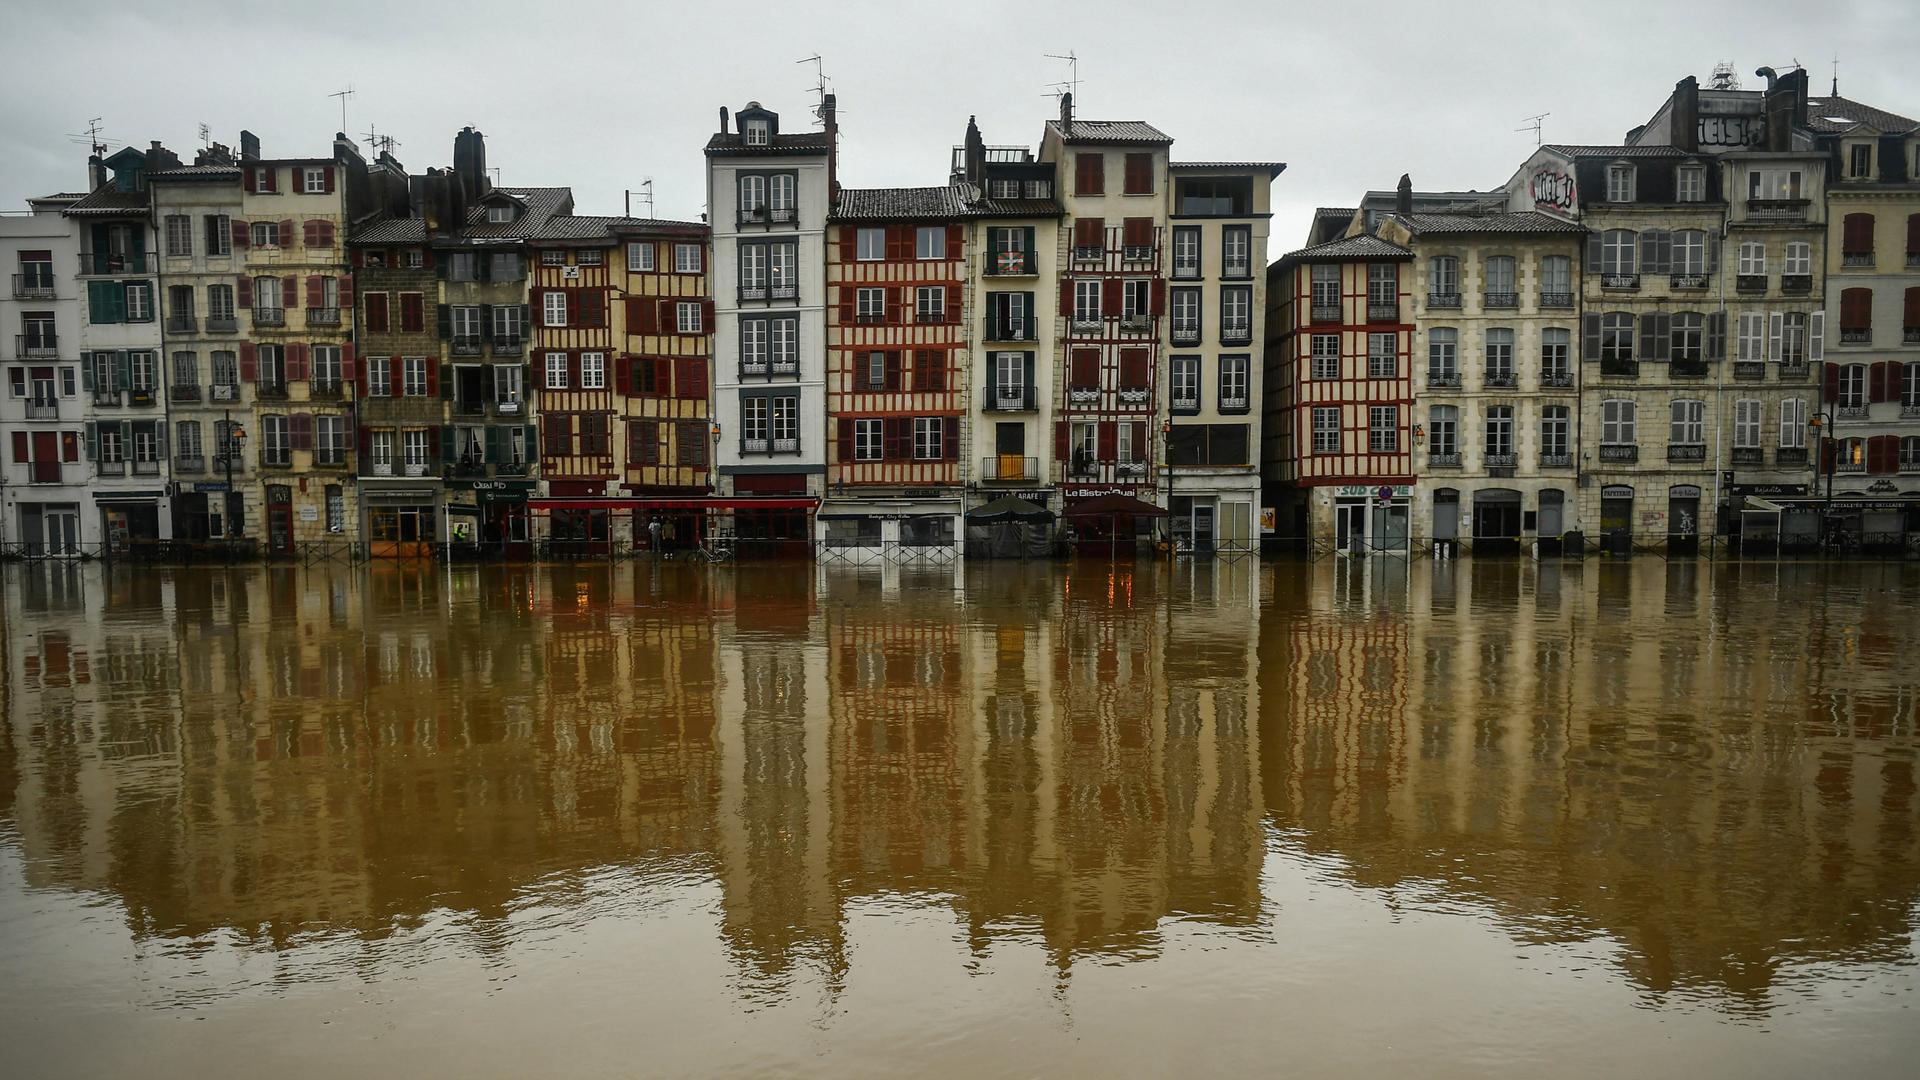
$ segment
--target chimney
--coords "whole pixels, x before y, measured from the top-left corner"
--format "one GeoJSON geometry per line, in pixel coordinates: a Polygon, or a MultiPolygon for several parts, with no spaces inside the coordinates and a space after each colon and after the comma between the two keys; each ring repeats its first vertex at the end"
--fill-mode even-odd
{"type": "Polygon", "coordinates": [[[1773,89],[1778,77],[1776,70],[1769,66],[1764,66],[1756,69],[1755,75],[1766,79],[1769,90],[1773,89]]]}
{"type": "Polygon", "coordinates": [[[464,188],[468,198],[476,199],[485,194],[491,187],[486,172],[484,135],[468,125],[455,135],[453,155],[454,171],[464,188]]]}
{"type": "Polygon", "coordinates": [[[1806,103],[1809,90],[1809,77],[1803,68],[1780,77],[1764,96],[1765,130],[1766,148],[1771,151],[1785,152],[1793,149],[1793,131],[1806,126],[1806,103]]]}
{"type": "Polygon", "coordinates": [[[726,106],[721,106],[719,110],[719,133],[723,135],[728,134],[729,124],[729,111],[726,106]]]}
{"type": "Polygon", "coordinates": [[[825,93],[822,99],[820,114],[828,139],[828,189],[830,204],[837,205],[839,192],[837,177],[838,130],[836,112],[836,96],[832,93],[825,93]]]}
{"type": "Polygon", "coordinates": [[[965,181],[977,186],[984,184],[984,172],[985,154],[984,141],[976,122],[976,117],[970,115],[963,143],[963,148],[965,181]]]}
{"type": "Polygon", "coordinates": [[[88,159],[89,184],[88,191],[94,191],[105,187],[108,181],[108,174],[102,158],[97,154],[91,154],[88,159]]]}
{"type": "Polygon", "coordinates": [[[1395,209],[1396,213],[1405,216],[1410,216],[1413,211],[1413,193],[1409,174],[1403,174],[1398,183],[1396,192],[1395,209]]]}
{"type": "Polygon", "coordinates": [[[1690,75],[1676,82],[1673,96],[1674,104],[1670,121],[1669,140],[1670,144],[1689,153],[1699,152],[1699,90],[1697,79],[1690,75]]]}
{"type": "Polygon", "coordinates": [[[249,131],[242,130],[240,141],[240,161],[257,161],[260,157],[260,143],[258,137],[249,131]]]}
{"type": "Polygon", "coordinates": [[[1060,121],[1063,134],[1068,136],[1072,135],[1073,109],[1073,100],[1071,92],[1063,92],[1060,97],[1060,121]]]}

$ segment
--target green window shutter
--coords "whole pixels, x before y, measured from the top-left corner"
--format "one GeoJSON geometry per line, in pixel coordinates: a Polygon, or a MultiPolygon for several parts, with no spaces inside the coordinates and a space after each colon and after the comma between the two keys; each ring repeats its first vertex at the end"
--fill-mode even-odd
{"type": "Polygon", "coordinates": [[[480,340],[491,342],[493,335],[493,322],[492,315],[493,305],[484,303],[479,306],[480,340]]]}
{"type": "Polygon", "coordinates": [[[80,364],[83,389],[90,393],[94,390],[94,368],[93,353],[83,351],[80,355],[80,364]]]}
{"type": "Polygon", "coordinates": [[[985,353],[986,363],[985,386],[987,396],[990,400],[997,388],[997,369],[996,354],[992,352],[985,353]]]}
{"type": "Polygon", "coordinates": [[[441,454],[444,461],[451,463],[458,460],[458,454],[455,439],[455,429],[450,425],[442,425],[440,433],[440,440],[441,454]]]}
{"type": "Polygon", "coordinates": [[[115,353],[115,391],[126,391],[131,389],[131,355],[128,351],[120,350],[115,353]]]}
{"type": "Polygon", "coordinates": [[[120,438],[121,456],[124,461],[133,461],[133,425],[131,421],[120,421],[120,438]]]}
{"type": "Polygon", "coordinates": [[[485,457],[488,462],[497,464],[506,461],[506,429],[495,425],[490,425],[485,430],[485,457]]]}
{"type": "Polygon", "coordinates": [[[529,465],[539,459],[536,425],[528,424],[523,427],[523,461],[529,465]]]}
{"type": "Polygon", "coordinates": [[[96,281],[88,283],[89,322],[95,325],[118,321],[112,318],[112,298],[119,290],[119,283],[96,281]]]}
{"type": "Polygon", "coordinates": [[[1035,250],[1035,227],[1025,227],[1021,230],[1023,237],[1023,246],[1022,250],[1028,253],[1030,258],[1035,250]]]}
{"type": "Polygon", "coordinates": [[[99,456],[97,423],[93,422],[86,422],[85,429],[86,453],[88,460],[98,461],[99,456]]]}
{"type": "Polygon", "coordinates": [[[161,460],[165,460],[168,454],[167,447],[167,424],[162,421],[154,421],[151,426],[154,433],[156,448],[156,457],[161,460]]]}

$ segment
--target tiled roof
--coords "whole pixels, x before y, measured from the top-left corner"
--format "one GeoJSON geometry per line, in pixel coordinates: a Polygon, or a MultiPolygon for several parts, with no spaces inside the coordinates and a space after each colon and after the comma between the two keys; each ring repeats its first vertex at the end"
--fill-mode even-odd
{"type": "Polygon", "coordinates": [[[571,206],[572,196],[570,187],[534,187],[512,186],[501,189],[523,202],[526,208],[513,222],[495,223],[487,221],[486,207],[478,205],[470,207],[462,238],[472,240],[513,240],[526,239],[539,234],[547,219],[571,206]]]}
{"type": "Polygon", "coordinates": [[[1176,161],[1169,164],[1170,170],[1181,171],[1240,171],[1263,170],[1268,172],[1270,176],[1276,177],[1287,168],[1286,164],[1281,162],[1191,161],[1176,161]]]}
{"type": "Polygon", "coordinates": [[[1845,132],[1860,124],[1865,124],[1881,132],[1889,134],[1904,134],[1920,126],[1920,122],[1840,97],[1809,98],[1807,103],[1808,125],[1816,131],[1827,133],[1845,132]]]}
{"type": "Polygon", "coordinates": [[[1599,157],[1621,158],[1628,157],[1664,157],[1683,156],[1685,152],[1674,146],[1652,145],[1626,146],[1614,145],[1547,144],[1544,148],[1568,157],[1578,158],[1599,157]]]}
{"type": "Polygon", "coordinates": [[[1403,259],[1412,257],[1411,250],[1368,234],[1332,240],[1282,255],[1282,260],[1341,260],[1383,258],[1403,259]]]}
{"type": "Polygon", "coordinates": [[[1119,143],[1170,144],[1172,138],[1144,121],[1110,121],[1074,119],[1069,129],[1063,127],[1058,119],[1047,121],[1047,126],[1067,143],[1119,143]]]}
{"type": "Polygon", "coordinates": [[[969,215],[977,217],[1030,218],[1061,216],[1064,210],[1055,199],[993,199],[985,196],[980,186],[962,180],[954,182],[953,187],[967,207],[969,215]]]}
{"type": "Polygon", "coordinates": [[[530,239],[537,241],[562,240],[603,240],[612,243],[611,231],[613,223],[628,220],[615,217],[585,215],[581,216],[565,215],[554,215],[547,218],[539,230],[531,235],[530,239]]]}
{"type": "Polygon", "coordinates": [[[357,226],[352,230],[349,238],[352,243],[385,244],[417,244],[425,241],[424,219],[389,217],[376,220],[365,226],[357,226]]]}
{"type": "Polygon", "coordinates": [[[157,171],[149,174],[149,180],[238,179],[242,170],[237,166],[211,165],[197,165],[157,171]]]}
{"type": "Polygon", "coordinates": [[[1580,224],[1535,211],[1512,213],[1472,214],[1418,213],[1394,216],[1416,235],[1428,236],[1487,233],[1548,235],[1555,234],[1581,234],[1589,231],[1580,224]]]}
{"type": "Polygon", "coordinates": [[[703,221],[685,221],[669,219],[645,218],[621,218],[612,220],[611,228],[620,233],[638,233],[643,234],[653,232],[672,234],[682,234],[694,232],[704,235],[710,232],[710,225],[703,221]]]}
{"type": "Polygon", "coordinates": [[[967,216],[970,212],[958,188],[951,186],[929,187],[857,189],[843,188],[830,218],[841,220],[867,220],[917,218],[951,219],[967,216]]]}
{"type": "Polygon", "coordinates": [[[148,211],[150,203],[147,192],[122,192],[109,185],[89,193],[65,209],[64,214],[94,216],[143,214],[148,211]]]}
{"type": "Polygon", "coordinates": [[[60,192],[32,198],[27,201],[32,202],[71,201],[76,201],[85,197],[87,193],[83,192],[60,192]]]}
{"type": "Polygon", "coordinates": [[[804,134],[780,134],[772,136],[769,145],[747,145],[742,134],[717,133],[712,136],[705,148],[705,153],[711,156],[780,156],[826,154],[829,148],[829,136],[824,131],[804,134]]]}

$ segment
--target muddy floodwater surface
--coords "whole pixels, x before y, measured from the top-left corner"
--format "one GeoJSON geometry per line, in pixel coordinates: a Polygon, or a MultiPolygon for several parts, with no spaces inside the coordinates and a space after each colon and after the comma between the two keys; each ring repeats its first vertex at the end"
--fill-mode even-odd
{"type": "Polygon", "coordinates": [[[554,567],[316,566],[172,571],[45,563],[4,567],[4,740],[0,740],[0,1072],[12,1077],[902,1075],[1906,1076],[1920,1071],[1920,567],[1738,564],[1646,559],[1561,565],[1525,561],[975,565],[929,569],[629,563],[554,567]]]}

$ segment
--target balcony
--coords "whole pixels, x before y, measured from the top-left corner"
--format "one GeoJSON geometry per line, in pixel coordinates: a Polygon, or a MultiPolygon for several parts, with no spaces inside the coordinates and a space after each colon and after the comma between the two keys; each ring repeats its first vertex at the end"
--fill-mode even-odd
{"type": "Polygon", "coordinates": [[[1217,404],[1217,411],[1224,414],[1233,413],[1245,413],[1249,411],[1249,399],[1246,395],[1232,396],[1223,396],[1218,397],[1217,404]]]}
{"type": "Polygon", "coordinates": [[[1317,324],[1336,324],[1340,322],[1342,317],[1342,310],[1339,304],[1326,305],[1316,304],[1310,307],[1310,321],[1317,324]]]}
{"type": "Polygon", "coordinates": [[[38,273],[16,274],[12,275],[12,296],[16,299],[54,299],[56,295],[55,284],[50,273],[38,273]]]}
{"type": "Polygon", "coordinates": [[[254,307],[252,311],[252,319],[255,327],[280,327],[285,325],[285,308],[272,308],[254,307]]]}
{"type": "Polygon", "coordinates": [[[771,452],[779,454],[789,454],[798,453],[800,449],[800,443],[798,437],[788,438],[777,438],[771,439],[771,452]]]}
{"type": "Polygon", "coordinates": [[[1710,370],[1709,364],[1705,361],[1699,360],[1675,360],[1670,363],[1670,376],[1675,379],[1700,379],[1708,377],[1710,370]]]}
{"type": "Polygon", "coordinates": [[[464,417],[480,417],[485,415],[488,403],[484,400],[468,399],[460,399],[453,402],[452,409],[454,415],[464,417]]]}
{"type": "Polygon", "coordinates": [[[1099,469],[1099,462],[1090,454],[1083,452],[1076,452],[1068,463],[1068,472],[1069,476],[1086,477],[1097,476],[1099,469]]]}
{"type": "Polygon", "coordinates": [[[1029,482],[1039,480],[1038,458],[1015,455],[997,455],[981,459],[979,477],[984,482],[1029,482]]]}
{"type": "Polygon", "coordinates": [[[1785,361],[1780,366],[1778,372],[1779,381],[1804,381],[1810,377],[1811,371],[1810,366],[1804,361],[1797,362],[1785,361]]]}
{"type": "Polygon", "coordinates": [[[34,484],[59,484],[65,482],[61,463],[56,460],[36,460],[31,463],[29,483],[34,484]]]}
{"type": "Polygon", "coordinates": [[[1201,405],[1197,394],[1187,396],[1176,390],[1170,400],[1169,407],[1171,412],[1178,414],[1197,414],[1201,405]]]}
{"type": "Polygon", "coordinates": [[[1484,292],[1483,297],[1483,307],[1490,310],[1497,309],[1515,309],[1518,305],[1518,297],[1517,293],[1510,291],[1506,292],[1484,292]]]}
{"type": "Polygon", "coordinates": [[[1228,279],[1243,279],[1251,277],[1251,266],[1249,262],[1240,260],[1228,260],[1223,263],[1222,272],[1222,277],[1228,279]]]}
{"type": "Polygon", "coordinates": [[[1756,222],[1783,223],[1797,223],[1807,221],[1810,199],[1759,199],[1748,199],[1746,206],[1748,220],[1756,222]]]}
{"type": "Polygon", "coordinates": [[[497,336],[490,342],[491,354],[496,357],[518,357],[522,355],[525,346],[524,339],[516,335],[497,336]]]}
{"type": "Polygon", "coordinates": [[[1735,290],[1740,293],[1765,293],[1769,280],[1765,274],[1738,274],[1735,278],[1735,290]]]}
{"type": "Polygon", "coordinates": [[[1457,372],[1429,372],[1427,379],[1427,385],[1431,388],[1458,388],[1461,384],[1461,375],[1457,372]]]}
{"type": "Polygon", "coordinates": [[[1908,326],[1910,327],[1903,327],[1902,336],[1902,343],[1906,345],[1920,344],[1920,327],[1908,326]]]}
{"type": "Polygon", "coordinates": [[[378,477],[392,477],[395,473],[394,466],[391,461],[376,461],[370,463],[367,468],[367,475],[378,477]]]}
{"type": "Polygon", "coordinates": [[[1630,292],[1640,290],[1640,275],[1636,273],[1615,273],[1613,274],[1603,274],[1600,279],[1601,289],[1608,291],[1630,292]]]}
{"type": "Polygon", "coordinates": [[[1152,394],[1150,388],[1143,386],[1132,386],[1122,385],[1117,392],[1117,398],[1123,405],[1144,405],[1152,394]]]}
{"type": "Polygon", "coordinates": [[[135,460],[132,464],[132,475],[137,476],[158,476],[161,470],[159,460],[135,460]]]}
{"type": "Polygon", "coordinates": [[[1196,260],[1180,258],[1176,257],[1171,272],[1171,277],[1175,280],[1199,280],[1202,276],[1200,265],[1196,260]]]}
{"type": "Polygon", "coordinates": [[[1171,343],[1177,346],[1191,346],[1199,344],[1201,337],[1200,327],[1196,324],[1189,324],[1175,323],[1170,327],[1169,336],[1171,343]]]}
{"type": "Polygon", "coordinates": [[[1864,252],[1843,252],[1841,262],[1842,268],[1872,268],[1875,264],[1875,257],[1872,251],[1864,252]]]}
{"type": "Polygon", "coordinates": [[[1245,345],[1251,343],[1251,328],[1250,321],[1244,320],[1223,321],[1220,330],[1220,342],[1224,345],[1245,345]]]}
{"type": "Polygon", "coordinates": [[[1780,447],[1775,450],[1775,465],[1780,466],[1805,466],[1809,460],[1807,448],[1802,447],[1793,448],[1787,447],[1780,447]]]}
{"type": "Polygon", "coordinates": [[[1666,449],[1666,458],[1667,462],[1684,463],[1704,462],[1706,457],[1706,448],[1704,444],[1696,443],[1670,443],[1666,449]]]}
{"type": "Polygon", "coordinates": [[[1812,276],[1808,274],[1783,274],[1781,281],[1781,291],[1786,294],[1796,294],[1801,295],[1810,294],[1812,286],[1812,276]]]}
{"type": "Polygon", "coordinates": [[[428,475],[429,467],[425,461],[410,461],[403,464],[403,471],[405,476],[411,478],[423,477],[428,475]]]}
{"type": "Polygon", "coordinates": [[[983,400],[983,411],[994,412],[1017,412],[1032,411],[1037,408],[1035,387],[1025,385],[1017,386],[997,385],[986,389],[983,400]]]}
{"type": "Polygon", "coordinates": [[[199,455],[182,455],[175,458],[174,469],[175,473],[204,473],[206,468],[206,459],[199,455]]]}
{"type": "Polygon", "coordinates": [[[529,463],[517,460],[516,461],[499,463],[495,467],[495,476],[523,476],[529,474],[529,463]]]}
{"type": "Polygon", "coordinates": [[[1599,448],[1599,460],[1604,463],[1634,463],[1639,460],[1638,444],[1602,444],[1599,448]]]}
{"type": "Polygon", "coordinates": [[[1569,309],[1574,306],[1574,293],[1565,291],[1543,291],[1540,295],[1540,308],[1569,309]]]}
{"type": "Polygon", "coordinates": [[[165,331],[170,334],[188,334],[197,332],[197,317],[190,314],[176,314],[167,316],[164,323],[165,331]]]}
{"type": "Polygon", "coordinates": [[[98,476],[105,477],[122,477],[127,475],[127,463],[123,460],[117,461],[100,461],[96,463],[96,471],[98,476]]]}
{"type": "Polygon", "coordinates": [[[1087,246],[1077,245],[1072,248],[1071,258],[1074,262],[1085,263],[1098,263],[1103,261],[1105,256],[1105,246],[1087,246]]]}
{"type": "Polygon", "coordinates": [[[737,224],[792,224],[797,222],[797,210],[792,207],[743,207],[738,210],[737,224]]]}
{"type": "Polygon", "coordinates": [[[1766,364],[1761,361],[1735,361],[1732,366],[1732,376],[1735,380],[1744,381],[1758,381],[1764,379],[1766,364]]]}
{"type": "Polygon", "coordinates": [[[483,339],[477,335],[455,335],[450,342],[450,355],[455,356],[477,356],[481,354],[483,346],[483,339]]]}
{"type": "Polygon", "coordinates": [[[30,399],[25,406],[25,418],[29,420],[59,420],[59,411],[57,399],[30,399]]]}
{"type": "Polygon", "coordinates": [[[1640,372],[1640,366],[1638,360],[1626,359],[1611,359],[1603,357],[1600,362],[1600,373],[1602,377],[1615,378],[1637,378],[1640,372]]]}
{"type": "Polygon", "coordinates": [[[81,252],[79,256],[80,265],[79,274],[83,276],[146,274],[154,272],[154,256],[150,253],[111,253],[81,252]]]}
{"type": "Polygon", "coordinates": [[[28,335],[16,335],[16,359],[36,358],[56,358],[58,351],[57,336],[54,332],[28,335]]]}
{"type": "Polygon", "coordinates": [[[1872,341],[1872,331],[1870,327],[1860,328],[1850,328],[1842,327],[1839,333],[1839,343],[1843,345],[1870,345],[1872,341]]]}
{"type": "Polygon", "coordinates": [[[1540,454],[1539,461],[1540,466],[1544,468],[1564,468],[1573,466],[1573,458],[1571,454],[1566,452],[1544,452],[1540,454]]]}
{"type": "Polygon", "coordinates": [[[1097,404],[1101,395],[1101,388],[1097,385],[1070,385],[1067,390],[1067,401],[1073,405],[1090,405],[1097,404]]]}
{"type": "Polygon", "coordinates": [[[1554,388],[1570,388],[1574,385],[1573,372],[1566,370],[1549,370],[1543,372],[1540,379],[1540,384],[1543,389],[1554,388]]]}
{"type": "Polygon", "coordinates": [[[1036,341],[1037,329],[1037,320],[1023,319],[989,319],[986,324],[986,341],[992,342],[1007,341],[1036,341]]]}
{"type": "Polygon", "coordinates": [[[315,468],[338,468],[345,466],[345,451],[341,449],[332,449],[318,446],[313,452],[312,461],[315,468]]]}
{"type": "Polygon", "coordinates": [[[986,274],[993,277],[1021,277],[1038,275],[1038,262],[1037,253],[1029,251],[999,251],[991,254],[987,261],[986,274]]]}
{"type": "Polygon", "coordinates": [[[1751,466],[1759,466],[1765,464],[1765,455],[1764,450],[1758,447],[1734,447],[1731,451],[1731,463],[1736,466],[1746,465],[1751,466]]]}
{"type": "Polygon", "coordinates": [[[1426,305],[1430,309],[1459,309],[1462,305],[1461,294],[1457,292],[1429,292],[1426,305]]]}
{"type": "Polygon", "coordinates": [[[1906,256],[1906,266],[1909,268],[1920,268],[1920,252],[1909,251],[1906,256]]]}
{"type": "Polygon", "coordinates": [[[215,402],[235,402],[239,400],[239,389],[237,384],[227,383],[217,383],[209,387],[209,400],[215,402]]]}
{"type": "Polygon", "coordinates": [[[1517,466],[1517,455],[1513,453],[1488,453],[1484,455],[1484,465],[1490,469],[1510,469],[1517,466]]]}
{"type": "Polygon", "coordinates": [[[1517,377],[1511,372],[1498,373],[1490,372],[1484,376],[1483,385],[1485,389],[1514,389],[1517,385],[1517,377]]]}
{"type": "Polygon", "coordinates": [[[1704,290],[1708,287],[1708,275],[1704,273],[1674,273],[1669,275],[1669,287],[1673,290],[1693,291],[1704,290]]]}
{"type": "Polygon", "coordinates": [[[284,381],[276,381],[260,380],[255,387],[255,396],[257,400],[268,401],[285,401],[289,398],[288,384],[284,381]]]}
{"type": "Polygon", "coordinates": [[[230,470],[234,472],[245,472],[245,460],[237,454],[230,456],[224,456],[216,454],[211,460],[210,464],[213,471],[224,473],[230,470]]]}
{"type": "Polygon", "coordinates": [[[307,309],[306,321],[308,326],[338,326],[341,322],[341,315],[339,307],[313,307],[307,309]]]}
{"type": "Polygon", "coordinates": [[[1868,419],[1870,410],[1868,404],[1857,404],[1855,405],[1839,405],[1834,410],[1836,419],[1843,420],[1863,420],[1868,419]]]}
{"type": "Polygon", "coordinates": [[[511,400],[495,400],[494,405],[495,412],[502,417],[515,417],[520,415],[524,409],[521,401],[517,399],[511,400]]]}
{"type": "Polygon", "coordinates": [[[1127,245],[1122,248],[1122,260],[1128,262],[1141,262],[1148,261],[1153,258],[1154,250],[1151,245],[1127,245]]]}
{"type": "Polygon", "coordinates": [[[237,317],[229,316],[209,316],[206,321],[205,332],[210,333],[234,333],[238,331],[237,317]]]}
{"type": "Polygon", "coordinates": [[[768,290],[769,298],[776,301],[795,301],[799,299],[798,285],[774,283],[768,290]]]}
{"type": "Polygon", "coordinates": [[[340,381],[332,379],[316,379],[309,381],[309,398],[315,400],[337,400],[343,395],[343,385],[340,381]]]}
{"type": "Polygon", "coordinates": [[[1862,461],[1839,460],[1835,465],[1833,471],[1840,474],[1861,473],[1866,473],[1866,463],[1862,461]]]}
{"type": "Polygon", "coordinates": [[[488,467],[485,462],[474,457],[465,457],[453,463],[449,469],[449,474],[457,478],[485,478],[488,473],[488,467]]]}
{"type": "Polygon", "coordinates": [[[168,397],[170,401],[181,402],[197,402],[201,399],[200,387],[196,384],[174,384],[168,387],[168,397]]]}
{"type": "Polygon", "coordinates": [[[1435,452],[1427,454],[1427,462],[1430,467],[1437,468],[1459,468],[1462,464],[1462,455],[1458,452],[1435,452]]]}
{"type": "Polygon", "coordinates": [[[1368,321],[1374,323],[1391,323],[1398,322],[1400,317],[1398,301],[1389,303],[1383,303],[1369,302],[1367,309],[1368,321]]]}
{"type": "Polygon", "coordinates": [[[1129,332],[1150,332],[1153,326],[1153,319],[1151,315],[1137,313],[1121,317],[1120,324],[1121,330],[1129,332]]]}
{"type": "Polygon", "coordinates": [[[1900,417],[1903,419],[1913,419],[1920,418],[1920,404],[1908,403],[1903,403],[1900,408],[1900,417]]]}

